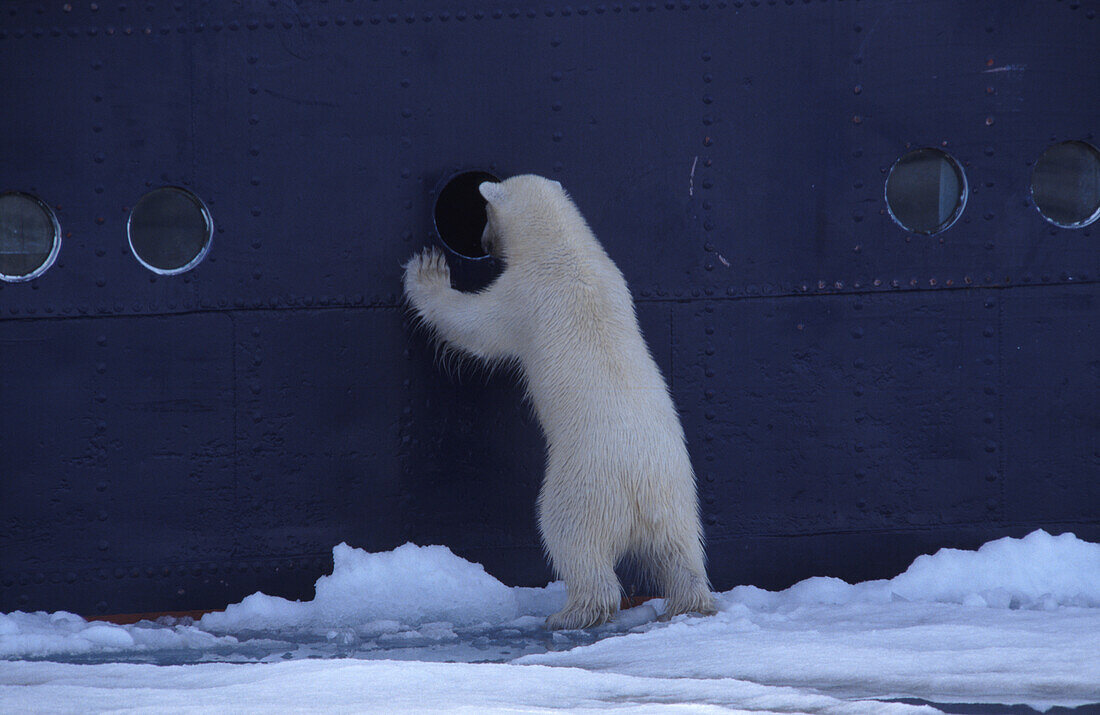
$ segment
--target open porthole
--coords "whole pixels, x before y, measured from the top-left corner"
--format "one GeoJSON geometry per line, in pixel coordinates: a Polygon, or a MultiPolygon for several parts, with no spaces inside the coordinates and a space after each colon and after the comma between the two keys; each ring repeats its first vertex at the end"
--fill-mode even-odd
{"type": "Polygon", "coordinates": [[[209,249],[213,233],[212,217],[205,204],[194,193],[178,187],[163,187],[151,191],[141,198],[131,211],[127,226],[129,244],[134,255],[141,264],[155,273],[169,275],[186,272],[202,261],[209,249]]]}
{"type": "Polygon", "coordinates": [[[1067,228],[1078,228],[1086,226],[1100,218],[1100,152],[1090,144],[1082,141],[1066,141],[1049,147],[1040,157],[1034,167],[1031,180],[1031,195],[1037,209],[1044,218],[1055,225],[1067,228]]]}
{"type": "Polygon", "coordinates": [[[56,216],[49,206],[35,196],[20,192],[0,192],[0,280],[7,282],[19,282],[32,280],[47,271],[54,262],[59,252],[61,243],[61,230],[56,216]]]}
{"type": "Polygon", "coordinates": [[[898,159],[892,167],[886,180],[885,195],[888,210],[894,221],[904,229],[919,234],[932,235],[946,230],[959,218],[965,206],[968,191],[966,178],[961,166],[952,156],[936,148],[923,148],[909,152],[898,159]]]}
{"type": "Polygon", "coordinates": [[[486,171],[475,170],[462,172],[451,176],[443,182],[437,193],[433,213],[435,230],[440,240],[451,252],[465,259],[477,260],[489,257],[481,246],[481,239],[486,223],[486,202],[477,189],[482,182],[500,182],[498,177],[486,171]]]}

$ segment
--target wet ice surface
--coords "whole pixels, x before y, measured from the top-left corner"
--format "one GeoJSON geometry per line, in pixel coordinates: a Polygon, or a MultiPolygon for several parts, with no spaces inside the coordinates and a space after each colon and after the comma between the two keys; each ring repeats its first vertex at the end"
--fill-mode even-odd
{"type": "Polygon", "coordinates": [[[779,593],[743,586],[718,595],[719,614],[708,618],[680,616],[667,623],[656,620],[664,604],[656,600],[619,614],[614,622],[596,629],[551,633],[541,622],[565,602],[564,586],[509,588],[444,547],[405,546],[375,555],[343,545],[334,548],[334,573],[317,581],[315,599],[301,603],[258,593],[196,622],[165,620],[125,626],[94,622],[66,613],[0,613],[0,702],[19,711],[69,712],[78,701],[82,711],[145,709],[197,712],[231,703],[241,711],[304,710],[401,711],[464,707],[471,712],[630,709],[647,712],[689,706],[691,712],[722,711],[854,713],[919,712],[919,702],[993,704],[994,710],[957,709],[962,712],[1007,712],[1010,705],[1073,707],[1100,703],[1100,545],[1038,531],[1022,539],[999,539],[975,551],[945,550],[921,557],[896,578],[850,585],[834,578],[811,578],[779,593]]]}

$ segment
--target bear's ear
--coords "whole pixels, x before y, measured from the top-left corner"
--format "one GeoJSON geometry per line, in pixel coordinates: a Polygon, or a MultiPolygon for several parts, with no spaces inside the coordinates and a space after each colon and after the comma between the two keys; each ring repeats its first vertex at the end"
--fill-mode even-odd
{"type": "Polygon", "coordinates": [[[491,204],[497,204],[501,202],[506,192],[498,182],[486,181],[479,184],[479,193],[491,204]]]}

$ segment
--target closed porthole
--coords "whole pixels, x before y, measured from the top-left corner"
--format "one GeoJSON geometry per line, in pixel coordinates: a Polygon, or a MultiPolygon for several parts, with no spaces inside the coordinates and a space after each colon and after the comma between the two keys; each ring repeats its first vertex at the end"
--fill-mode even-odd
{"type": "Polygon", "coordinates": [[[959,218],[966,204],[968,189],[965,175],[957,160],[945,152],[934,148],[923,148],[906,153],[893,164],[886,181],[885,194],[888,211],[895,222],[903,228],[914,233],[932,235],[946,230],[959,218]]]}
{"type": "Polygon", "coordinates": [[[1067,141],[1048,147],[1036,162],[1032,174],[1030,190],[1035,206],[1044,218],[1055,225],[1067,228],[1080,228],[1093,223],[1100,215],[1100,152],[1090,144],[1082,141],[1067,141]]]}
{"type": "Polygon", "coordinates": [[[19,192],[0,192],[0,280],[7,282],[29,281],[43,274],[54,263],[61,246],[61,230],[56,216],[49,206],[35,196],[19,192]]]}
{"type": "Polygon", "coordinates": [[[202,261],[210,247],[213,231],[212,217],[205,204],[193,193],[178,187],[164,187],[153,190],[141,198],[131,211],[127,226],[128,240],[133,254],[142,265],[155,273],[168,275],[186,272],[202,261]]]}

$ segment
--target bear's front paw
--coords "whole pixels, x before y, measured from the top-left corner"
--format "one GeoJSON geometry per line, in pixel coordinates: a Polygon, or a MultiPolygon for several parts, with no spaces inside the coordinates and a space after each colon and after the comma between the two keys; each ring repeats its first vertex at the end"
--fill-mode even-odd
{"type": "Polygon", "coordinates": [[[430,246],[412,257],[405,265],[404,286],[406,294],[410,297],[414,297],[418,292],[429,291],[444,288],[450,288],[450,277],[449,268],[441,251],[430,246]]]}

